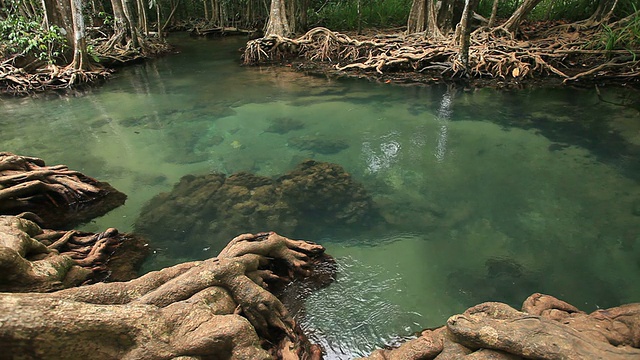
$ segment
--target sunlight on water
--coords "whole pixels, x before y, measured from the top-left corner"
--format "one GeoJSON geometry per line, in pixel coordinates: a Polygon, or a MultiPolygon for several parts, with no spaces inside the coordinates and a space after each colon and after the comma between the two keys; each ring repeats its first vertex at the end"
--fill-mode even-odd
{"type": "MultiPolygon", "coordinates": [[[[312,294],[299,318],[314,340],[323,345],[331,359],[353,358],[425,328],[443,324],[449,316],[481,301],[503,301],[517,307],[532,292],[550,293],[587,311],[640,300],[640,162],[640,117],[638,110],[599,102],[594,92],[571,89],[498,92],[487,89],[468,92],[440,87],[402,87],[358,81],[338,81],[306,76],[284,69],[240,68],[236,59],[243,39],[225,39],[218,42],[188,39],[180,37],[181,53],[120,71],[109,83],[82,96],[51,96],[34,99],[4,99],[0,101],[0,150],[44,158],[48,165],[63,164],[111,184],[129,196],[126,205],[82,227],[88,231],[101,231],[110,226],[130,232],[142,206],[157,193],[169,191],[184,174],[249,171],[268,176],[279,176],[307,158],[340,164],[369,190],[387,223],[372,229],[356,228],[357,236],[328,235],[323,239],[309,239],[322,243],[339,263],[337,282],[312,294]]],[[[188,260],[157,248],[145,268],[153,268],[188,260]]],[[[214,255],[201,246],[192,252],[202,258],[214,255]]]]}

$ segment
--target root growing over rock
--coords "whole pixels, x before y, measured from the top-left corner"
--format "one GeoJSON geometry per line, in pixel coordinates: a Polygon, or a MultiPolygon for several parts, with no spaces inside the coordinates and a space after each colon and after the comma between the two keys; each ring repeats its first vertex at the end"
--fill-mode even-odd
{"type": "Polygon", "coordinates": [[[77,171],[69,170],[65,165],[46,166],[42,159],[31,157],[21,156],[6,152],[0,152],[0,214],[15,215],[25,212],[35,213],[39,218],[39,224],[47,228],[68,228],[102,215],[124,203],[126,196],[113,188],[107,183],[100,182],[77,171]]]}
{"type": "Polygon", "coordinates": [[[598,310],[590,314],[585,313],[565,302],[548,295],[533,294],[524,302],[522,312],[502,303],[492,302],[480,304],[469,309],[462,314],[450,317],[446,325],[435,330],[425,330],[417,337],[392,350],[376,350],[367,359],[376,360],[485,359],[597,359],[628,360],[640,358],[640,303],[629,304],[609,309],[598,310]]]}
{"type": "Polygon", "coordinates": [[[23,354],[25,359],[175,359],[179,358],[244,359],[320,359],[320,348],[310,344],[278,298],[268,290],[273,284],[311,275],[314,263],[328,261],[323,248],[313,243],[288,239],[274,233],[255,234],[247,234],[234,238],[218,257],[202,261],[185,263],[148,274],[128,282],[96,284],[63,290],[47,294],[0,294],[0,346],[9,353],[23,354]]]}

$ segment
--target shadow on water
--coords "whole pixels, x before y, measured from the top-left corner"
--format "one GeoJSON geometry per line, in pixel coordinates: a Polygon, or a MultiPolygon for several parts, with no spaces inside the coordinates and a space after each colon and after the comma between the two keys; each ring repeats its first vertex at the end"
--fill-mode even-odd
{"type": "MultiPolygon", "coordinates": [[[[640,116],[637,109],[600,102],[595,91],[568,89],[539,89],[500,93],[489,89],[466,92],[444,87],[407,87],[311,77],[283,69],[238,66],[238,50],[244,39],[208,41],[179,37],[180,53],[121,70],[110,82],[81,96],[54,96],[35,99],[7,99],[0,101],[1,150],[43,158],[49,164],[63,164],[109,183],[129,196],[126,205],[84,226],[82,230],[99,231],[111,226],[127,232],[164,202],[150,201],[170,192],[182,177],[197,179],[216,173],[226,176],[243,171],[274,180],[307,159],[338,164],[370,194],[380,217],[375,224],[348,223],[341,229],[317,221],[317,211],[285,213],[281,219],[309,224],[315,221],[323,231],[298,234],[323,244],[338,261],[339,273],[336,283],[312,293],[299,317],[313,339],[324,345],[330,359],[353,358],[426,327],[442,325],[448,317],[482,301],[503,301],[517,307],[532,292],[550,293],[587,311],[640,300],[640,240],[638,224],[640,217],[640,116]]],[[[220,229],[236,232],[269,230],[276,223],[266,215],[255,229],[246,229],[248,222],[220,222],[220,207],[208,206],[209,196],[198,197],[192,188],[189,206],[174,211],[150,240],[155,253],[144,266],[146,270],[215,255],[215,247],[228,239],[215,238],[220,229]],[[182,242],[179,251],[162,245],[196,229],[200,231],[193,241],[182,242]],[[214,210],[196,215],[195,206],[214,210]]],[[[225,190],[239,197],[255,195],[255,189],[229,187],[225,190]]],[[[258,209],[238,201],[237,210],[251,213],[258,209]]],[[[616,98],[617,90],[602,89],[605,96],[616,98]]]]}

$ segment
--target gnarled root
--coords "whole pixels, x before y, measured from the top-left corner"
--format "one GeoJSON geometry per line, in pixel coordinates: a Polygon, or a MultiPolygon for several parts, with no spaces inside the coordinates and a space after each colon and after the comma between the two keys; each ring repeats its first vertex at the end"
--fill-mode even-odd
{"type": "Polygon", "coordinates": [[[377,350],[368,359],[402,359],[406,360],[429,359],[445,360],[450,359],[602,359],[628,360],[640,358],[640,303],[624,305],[610,309],[596,311],[588,315],[567,303],[547,295],[533,294],[524,302],[523,311],[518,311],[505,304],[493,302],[480,304],[469,309],[462,314],[452,316],[447,322],[446,326],[433,331],[425,331],[418,337],[403,344],[399,348],[391,350],[377,350]]]}
{"type": "Polygon", "coordinates": [[[16,215],[23,212],[33,212],[41,219],[40,225],[51,228],[69,227],[82,222],[101,215],[124,203],[126,196],[114,189],[107,183],[102,183],[79,172],[70,170],[65,165],[46,166],[43,160],[32,157],[21,156],[6,152],[0,152],[0,214],[16,215]]]}
{"type": "Polygon", "coordinates": [[[93,234],[74,231],[61,231],[43,230],[35,223],[25,218],[35,216],[29,213],[19,216],[0,216],[0,291],[21,292],[48,292],[98,281],[109,280],[128,280],[135,277],[135,270],[144,256],[144,246],[134,252],[122,250],[132,248],[127,243],[134,242],[139,243],[141,240],[125,234],[119,234],[117,230],[111,229],[99,234],[93,234]],[[118,267],[118,256],[127,256],[127,265],[122,269],[118,267]]]}
{"type": "Polygon", "coordinates": [[[296,277],[304,276],[313,262],[329,259],[321,246],[308,242],[292,240],[273,233],[265,233],[254,235],[246,234],[233,239],[218,258],[181,264],[142,276],[129,282],[113,283],[101,283],[63,290],[48,294],[0,294],[0,325],[0,346],[19,353],[34,354],[33,358],[66,358],[71,352],[79,358],[124,359],[170,359],[182,356],[239,359],[320,359],[320,348],[309,343],[280,301],[266,289],[266,285],[287,280],[291,274],[296,277]]]}
{"type": "Polygon", "coordinates": [[[520,79],[537,75],[555,75],[568,82],[592,78],[636,79],[640,77],[640,60],[630,55],[628,51],[595,49],[589,40],[599,36],[594,28],[579,34],[559,31],[543,38],[524,41],[514,38],[512,33],[500,27],[491,29],[482,27],[472,33],[469,51],[469,63],[467,68],[458,60],[459,45],[453,36],[434,41],[420,34],[378,36],[373,39],[357,39],[323,28],[315,28],[295,40],[275,35],[249,41],[244,52],[244,64],[254,64],[291,57],[301,57],[311,61],[324,61],[332,63],[337,71],[356,70],[374,72],[380,74],[396,71],[437,71],[439,76],[446,75],[453,78],[463,75],[479,78],[520,79]],[[594,60],[598,59],[593,66],[583,64],[594,60]],[[576,67],[577,62],[584,65],[576,67]]]}

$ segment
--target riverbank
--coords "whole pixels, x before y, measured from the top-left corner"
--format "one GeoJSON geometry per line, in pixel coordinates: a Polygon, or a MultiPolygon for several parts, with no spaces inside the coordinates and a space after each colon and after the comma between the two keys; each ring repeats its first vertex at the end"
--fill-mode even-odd
{"type": "Polygon", "coordinates": [[[437,37],[427,37],[424,33],[406,34],[397,30],[363,34],[344,34],[324,28],[316,28],[295,39],[272,35],[248,42],[244,56],[244,64],[280,63],[310,73],[338,77],[364,78],[385,83],[408,83],[429,84],[452,83],[474,87],[515,88],[534,86],[588,86],[609,84],[623,86],[640,87],[640,60],[634,55],[640,53],[640,49],[611,49],[604,47],[603,42],[607,40],[600,27],[586,28],[576,24],[540,22],[522,27],[520,34],[507,33],[500,29],[481,27],[472,32],[467,65],[460,60],[460,48],[454,34],[437,37]]]}

